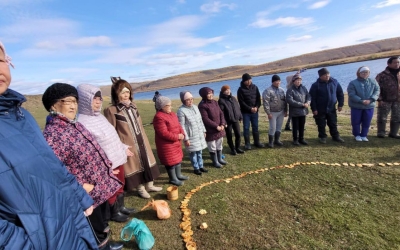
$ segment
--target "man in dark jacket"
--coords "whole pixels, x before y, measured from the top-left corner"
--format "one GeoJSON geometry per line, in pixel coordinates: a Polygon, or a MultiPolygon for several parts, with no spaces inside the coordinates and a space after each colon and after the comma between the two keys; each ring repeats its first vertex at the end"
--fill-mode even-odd
{"type": "Polygon", "coordinates": [[[325,68],[321,68],[323,69],[318,70],[319,77],[316,82],[312,84],[310,91],[311,99],[311,107],[314,117],[316,123],[318,127],[318,135],[320,143],[326,143],[326,138],[327,136],[325,128],[328,124],[330,134],[333,140],[339,142],[343,142],[345,141],[341,138],[337,129],[337,122],[336,103],[338,103],[338,111],[340,112],[344,104],[344,96],[343,91],[341,86],[336,79],[330,77],[330,72],[325,68]]]}
{"type": "Polygon", "coordinates": [[[260,143],[259,133],[258,126],[258,111],[261,104],[261,96],[258,87],[252,83],[252,77],[247,73],[243,74],[241,84],[237,92],[237,96],[242,114],[243,118],[243,131],[245,142],[245,149],[249,150],[251,149],[250,142],[250,123],[251,123],[254,142],[254,146],[261,148],[265,147],[264,144],[260,143]]]}
{"type": "Polygon", "coordinates": [[[389,137],[400,139],[398,132],[400,124],[400,107],[399,84],[400,78],[399,57],[393,56],[388,59],[386,69],[377,75],[376,79],[380,87],[380,95],[378,99],[377,127],[377,135],[380,139],[385,137],[385,133],[387,118],[388,115],[391,111],[390,128],[389,137]]]}

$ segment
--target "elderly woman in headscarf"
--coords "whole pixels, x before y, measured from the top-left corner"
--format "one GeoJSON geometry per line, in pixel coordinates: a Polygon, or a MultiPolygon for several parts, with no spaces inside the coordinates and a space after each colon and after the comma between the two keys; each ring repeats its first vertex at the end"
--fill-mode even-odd
{"type": "Polygon", "coordinates": [[[124,164],[125,180],[125,189],[130,191],[136,188],[140,197],[147,199],[151,197],[148,192],[157,192],[162,190],[162,188],[153,185],[154,180],[158,178],[160,173],[146,133],[144,129],[139,111],[136,105],[133,101],[133,93],[131,85],[126,81],[122,79],[114,79],[111,91],[112,105],[104,110],[104,115],[111,124],[116,130],[122,143],[131,147],[131,149],[133,156],[128,158],[126,163],[124,164]]]}
{"type": "Polygon", "coordinates": [[[171,100],[167,97],[161,96],[156,99],[156,107],[157,111],[154,117],[153,122],[155,133],[155,140],[157,151],[157,153],[161,163],[165,166],[168,174],[170,183],[179,186],[183,185],[182,180],[186,180],[190,178],[182,175],[181,170],[181,164],[183,156],[182,147],[181,143],[185,138],[184,132],[179,123],[177,115],[173,112],[172,113],[171,100]]]}
{"type": "Polygon", "coordinates": [[[223,138],[225,134],[226,121],[225,120],[224,115],[219,106],[218,102],[213,99],[214,93],[213,89],[206,87],[204,87],[199,90],[199,93],[202,98],[202,100],[199,105],[199,109],[202,117],[203,122],[206,128],[206,139],[208,148],[214,167],[221,168],[221,164],[226,166],[227,162],[222,158],[223,138]]]}
{"type": "Polygon", "coordinates": [[[99,88],[89,84],[82,84],[77,87],[79,97],[78,112],[78,122],[84,125],[86,129],[90,131],[101,147],[105,152],[108,158],[112,163],[113,174],[120,180],[123,185],[108,201],[111,207],[111,220],[118,222],[125,222],[130,218],[127,216],[134,212],[135,210],[131,208],[126,208],[124,204],[124,187],[125,179],[123,165],[127,162],[127,158],[134,154],[128,149],[131,148],[121,142],[115,129],[101,113],[102,105],[103,101],[102,94],[99,88]]]}
{"type": "Polygon", "coordinates": [[[9,88],[11,81],[11,74],[9,66],[13,66],[10,58],[7,54],[4,46],[0,41],[0,150],[1,154],[0,161],[0,241],[1,249],[74,249],[78,250],[97,249],[97,244],[91,228],[85,216],[91,215],[93,211],[93,200],[85,191],[72,174],[68,172],[64,165],[55,155],[44,139],[41,131],[32,115],[20,106],[27,100],[24,96],[9,88]]]}
{"type": "MultiPolygon", "coordinates": [[[[56,155],[65,165],[70,173],[74,175],[78,181],[94,200],[94,210],[89,220],[93,228],[100,247],[108,245],[109,233],[107,229],[108,225],[108,217],[109,205],[108,201],[122,186],[120,181],[114,175],[112,171],[112,164],[96,140],[92,135],[82,124],[77,121],[78,94],[76,88],[68,84],[62,83],[55,83],[46,89],[42,97],[43,106],[52,114],[52,118],[45,127],[43,133],[46,140],[56,155]]],[[[116,249],[122,248],[122,244],[117,244],[116,249]]]]}
{"type": "Polygon", "coordinates": [[[193,98],[192,94],[188,91],[184,91],[180,93],[180,97],[182,104],[179,108],[177,114],[179,122],[184,132],[185,137],[184,141],[186,149],[189,153],[191,163],[194,169],[194,173],[197,175],[202,175],[203,171],[205,173],[209,171],[204,168],[202,154],[202,150],[208,146],[205,140],[205,136],[206,130],[204,126],[200,112],[197,106],[193,102],[193,98]]]}
{"type": "Polygon", "coordinates": [[[369,78],[370,73],[370,69],[366,66],[362,66],[356,71],[357,78],[349,83],[347,90],[348,94],[348,102],[351,109],[351,118],[352,132],[354,136],[356,141],[368,141],[367,137],[371,121],[374,113],[374,109],[380,93],[380,88],[376,80],[372,78],[369,78]]]}

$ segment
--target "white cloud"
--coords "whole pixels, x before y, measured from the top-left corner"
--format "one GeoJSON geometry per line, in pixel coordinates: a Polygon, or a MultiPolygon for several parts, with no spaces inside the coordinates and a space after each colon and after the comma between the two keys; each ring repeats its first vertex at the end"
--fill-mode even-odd
{"type": "Polygon", "coordinates": [[[277,25],[294,27],[295,26],[301,26],[309,24],[313,22],[314,22],[313,18],[306,18],[286,17],[281,17],[274,20],[270,19],[260,18],[255,22],[249,25],[258,28],[265,28],[277,25]]]}
{"type": "Polygon", "coordinates": [[[310,35],[305,35],[300,37],[292,36],[286,39],[286,41],[291,42],[297,42],[311,39],[313,37],[310,35]]]}
{"type": "Polygon", "coordinates": [[[72,46],[75,47],[79,47],[79,48],[96,46],[105,47],[113,46],[113,43],[112,43],[110,38],[106,36],[97,36],[95,37],[86,37],[78,38],[78,39],[67,42],[67,44],[72,46]]]}
{"type": "Polygon", "coordinates": [[[385,0],[387,1],[380,2],[373,6],[375,8],[382,8],[394,5],[400,4],[400,0],[385,0]]]}
{"type": "Polygon", "coordinates": [[[215,1],[215,2],[204,4],[200,7],[201,11],[208,13],[216,13],[220,12],[222,8],[227,8],[230,10],[232,10],[236,8],[236,4],[224,4],[218,1],[215,1]]]}
{"type": "Polygon", "coordinates": [[[331,0],[322,0],[324,1],[320,1],[316,2],[308,7],[310,9],[318,9],[326,6],[330,1],[331,0]]]}
{"type": "Polygon", "coordinates": [[[181,4],[185,4],[186,2],[186,0],[177,0],[177,2],[181,4]]]}
{"type": "Polygon", "coordinates": [[[203,47],[207,45],[221,41],[223,38],[223,36],[219,36],[210,38],[204,38],[194,37],[192,34],[193,31],[202,25],[205,21],[204,17],[196,16],[182,16],[173,19],[161,24],[151,27],[148,35],[149,39],[146,39],[146,42],[155,46],[171,45],[175,45],[182,49],[196,48],[203,47]]]}

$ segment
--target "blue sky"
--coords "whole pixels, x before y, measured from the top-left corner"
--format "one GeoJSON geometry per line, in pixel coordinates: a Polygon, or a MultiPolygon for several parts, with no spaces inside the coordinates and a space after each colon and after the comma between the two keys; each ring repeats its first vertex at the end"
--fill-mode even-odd
{"type": "Polygon", "coordinates": [[[400,15],[400,0],[293,0],[289,1],[243,0],[198,1],[182,0],[122,0],[112,1],[86,0],[82,1],[72,0],[67,1],[55,0],[0,0],[0,39],[5,45],[8,53],[13,59],[16,69],[11,69],[13,78],[11,88],[26,94],[42,94],[49,85],[55,82],[65,82],[75,85],[86,83],[97,85],[111,85],[109,76],[119,76],[132,82],[153,80],[188,72],[238,65],[254,65],[311,52],[399,36],[398,19],[400,15]]]}

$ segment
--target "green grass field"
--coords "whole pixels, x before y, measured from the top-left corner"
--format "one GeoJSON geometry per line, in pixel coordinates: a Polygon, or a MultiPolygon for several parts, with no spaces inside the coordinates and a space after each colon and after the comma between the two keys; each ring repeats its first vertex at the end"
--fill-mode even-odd
{"type": "MultiPolygon", "coordinates": [[[[186,249],[181,236],[183,232],[179,227],[182,217],[180,206],[187,192],[204,183],[229,178],[244,172],[286,165],[297,162],[356,163],[374,163],[373,167],[328,166],[321,164],[297,166],[293,168],[277,168],[235,179],[228,183],[223,181],[206,186],[191,196],[188,207],[193,212],[190,216],[193,238],[197,245],[197,249],[400,249],[400,166],[378,166],[378,163],[399,163],[399,140],[389,138],[381,139],[376,137],[376,122],[374,117],[369,136],[370,142],[356,142],[351,134],[349,107],[345,106],[339,117],[339,131],[346,142],[342,144],[328,139],[326,144],[319,144],[317,138],[317,129],[311,114],[307,118],[305,136],[310,145],[297,147],[291,144],[291,132],[283,132],[282,137],[284,144],[283,148],[263,149],[253,149],[242,155],[231,156],[225,141],[224,151],[228,165],[221,169],[213,168],[206,149],[203,155],[205,166],[211,171],[201,176],[195,176],[186,152],[183,162],[183,172],[191,178],[179,189],[179,199],[175,201],[168,201],[173,215],[167,220],[158,220],[155,211],[149,209],[136,213],[134,217],[145,221],[154,236],[156,242],[153,249],[186,249]],[[205,231],[198,227],[204,222],[209,225],[205,231]],[[205,216],[196,213],[202,208],[208,212],[205,216]]],[[[138,101],[138,107],[155,154],[154,131],[150,123],[155,113],[152,101],[138,101]]],[[[151,194],[154,199],[166,199],[166,189],[169,185],[165,169],[160,165],[161,177],[154,182],[164,187],[164,191],[151,194]]],[[[128,192],[126,200],[127,205],[140,209],[149,201],[138,197],[136,192],[128,192]]],[[[268,123],[263,110],[260,114],[260,129],[262,142],[267,142],[268,123]]],[[[40,107],[33,108],[28,102],[27,106],[37,119],[43,129],[46,112],[40,107]]],[[[112,238],[118,240],[123,224],[111,222],[112,238]]],[[[124,249],[138,249],[133,239],[126,244],[124,249]]],[[[174,111],[180,106],[180,101],[173,101],[174,111]]],[[[106,99],[105,106],[110,102],[106,99]]]]}

